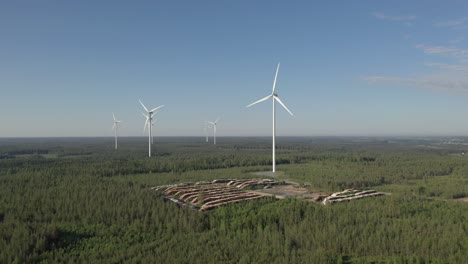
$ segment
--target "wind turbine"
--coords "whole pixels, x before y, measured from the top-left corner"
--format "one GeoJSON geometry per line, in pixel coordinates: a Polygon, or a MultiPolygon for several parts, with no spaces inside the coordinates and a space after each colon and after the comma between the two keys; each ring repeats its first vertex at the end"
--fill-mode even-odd
{"type": "Polygon", "coordinates": [[[288,109],[282,101],[281,101],[276,92],[276,82],[279,69],[280,65],[280,63],[278,63],[273,84],[272,93],[269,95],[247,106],[248,107],[252,106],[256,104],[267,100],[271,98],[273,106],[272,111],[273,116],[272,123],[273,121],[272,130],[272,171],[274,174],[276,170],[275,149],[275,142],[276,126],[275,121],[276,117],[275,108],[275,101],[279,103],[287,112],[293,116],[292,112],[288,109]]]}
{"type": "Polygon", "coordinates": [[[152,125],[153,115],[155,111],[163,107],[165,105],[162,105],[151,110],[148,110],[144,104],[139,100],[140,103],[143,107],[147,113],[146,115],[144,114],[143,114],[146,118],[145,126],[144,127],[144,131],[146,130],[146,126],[148,126],[149,132],[149,144],[148,142],[149,150],[149,157],[151,157],[152,132],[152,125]]]}
{"type": "Polygon", "coordinates": [[[213,125],[213,130],[214,128],[213,132],[214,138],[214,144],[216,144],[216,126],[220,119],[219,117],[213,122],[208,121],[209,124],[213,125]]]}
{"type": "Polygon", "coordinates": [[[207,132],[208,126],[208,121],[205,121],[204,131],[205,133],[206,139],[207,144],[208,142],[208,130],[207,132]]]}
{"type": "MultiPolygon", "coordinates": [[[[154,134],[152,134],[151,140],[151,144],[155,143],[154,142],[154,134]]],[[[156,121],[158,120],[155,118],[151,125],[152,127],[154,126],[156,121]]],[[[146,114],[142,113],[143,116],[147,119],[148,119],[148,116],[146,114]]],[[[147,123],[145,123],[144,130],[145,133],[146,129],[147,123]]],[[[155,114],[153,115],[155,115],[159,112],[157,111],[153,113],[155,114]]]]}
{"type": "Polygon", "coordinates": [[[120,122],[121,122],[123,121],[116,120],[114,113],[112,113],[114,122],[112,128],[114,130],[115,138],[115,149],[117,149],[118,138],[117,129],[120,122]]]}

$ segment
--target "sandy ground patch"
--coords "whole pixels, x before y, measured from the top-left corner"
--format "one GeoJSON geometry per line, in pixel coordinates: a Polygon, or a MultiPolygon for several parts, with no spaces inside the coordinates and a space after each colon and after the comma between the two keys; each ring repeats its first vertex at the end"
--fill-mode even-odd
{"type": "Polygon", "coordinates": [[[258,194],[266,196],[274,196],[279,199],[291,198],[304,199],[304,200],[317,201],[318,198],[322,196],[327,196],[326,194],[317,192],[312,192],[305,188],[301,187],[297,185],[288,184],[286,185],[273,186],[272,188],[266,189],[250,190],[247,192],[252,192],[258,194]]]}

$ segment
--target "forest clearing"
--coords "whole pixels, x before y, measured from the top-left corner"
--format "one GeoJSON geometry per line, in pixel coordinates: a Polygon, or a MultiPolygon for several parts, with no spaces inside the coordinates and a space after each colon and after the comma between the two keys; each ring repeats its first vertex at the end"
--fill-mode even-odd
{"type": "Polygon", "coordinates": [[[270,179],[241,179],[237,180],[231,179],[217,179],[212,182],[183,183],[176,185],[150,187],[151,190],[162,191],[164,200],[168,200],[173,202],[180,206],[186,206],[204,211],[210,210],[221,206],[269,196],[279,199],[292,198],[315,202],[319,202],[324,205],[369,197],[374,197],[384,195],[383,193],[372,190],[354,190],[350,189],[330,194],[309,191],[309,189],[299,186],[299,184],[292,181],[277,181],[270,179]]]}

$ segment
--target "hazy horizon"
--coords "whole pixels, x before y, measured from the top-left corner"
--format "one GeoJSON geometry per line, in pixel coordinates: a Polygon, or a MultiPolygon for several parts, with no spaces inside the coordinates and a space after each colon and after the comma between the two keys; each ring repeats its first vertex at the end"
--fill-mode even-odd
{"type": "MultiPolygon", "coordinates": [[[[290,136],[286,135],[276,136],[276,138],[322,138],[326,139],[330,138],[345,139],[363,139],[367,138],[374,139],[414,139],[427,138],[431,139],[460,138],[468,138],[468,135],[424,135],[419,135],[309,135],[311,136],[303,135],[298,135],[290,136]]],[[[0,137],[0,139],[68,139],[66,138],[75,139],[92,139],[97,138],[110,139],[114,140],[114,136],[25,136],[23,137],[0,137]]],[[[271,135],[245,136],[230,135],[218,136],[217,134],[217,138],[247,138],[245,139],[253,138],[263,138],[271,140],[271,135]]],[[[158,138],[164,139],[173,138],[197,138],[205,140],[205,136],[199,135],[189,135],[187,136],[159,136],[158,138]]],[[[141,138],[146,140],[149,137],[147,136],[120,136],[119,138],[125,139],[126,138],[141,138]]],[[[212,136],[209,136],[210,143],[212,140],[212,136]]]]}

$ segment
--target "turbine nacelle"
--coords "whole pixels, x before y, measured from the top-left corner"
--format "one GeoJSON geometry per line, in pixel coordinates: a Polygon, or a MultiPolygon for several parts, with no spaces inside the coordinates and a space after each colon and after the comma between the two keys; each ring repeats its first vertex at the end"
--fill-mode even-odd
{"type": "Polygon", "coordinates": [[[112,113],[114,122],[113,123],[112,129],[114,129],[112,130],[116,129],[117,125],[123,121],[121,121],[116,119],[114,113],[112,113]]]}
{"type": "Polygon", "coordinates": [[[152,113],[155,113],[155,111],[165,106],[163,105],[159,106],[153,109],[149,110],[148,109],[141,101],[140,99],[139,101],[141,105],[142,105],[145,110],[150,116],[154,114],[152,113]]]}
{"type": "Polygon", "coordinates": [[[267,100],[271,98],[274,100],[272,101],[277,101],[292,117],[293,115],[292,113],[280,99],[277,93],[276,92],[276,87],[277,77],[280,65],[280,63],[278,63],[273,84],[272,93],[269,95],[247,106],[248,107],[252,106],[256,104],[267,100]]]}
{"type": "Polygon", "coordinates": [[[216,125],[220,120],[220,117],[218,117],[215,121],[211,122],[212,121],[208,121],[206,122],[212,125],[216,125]]]}

